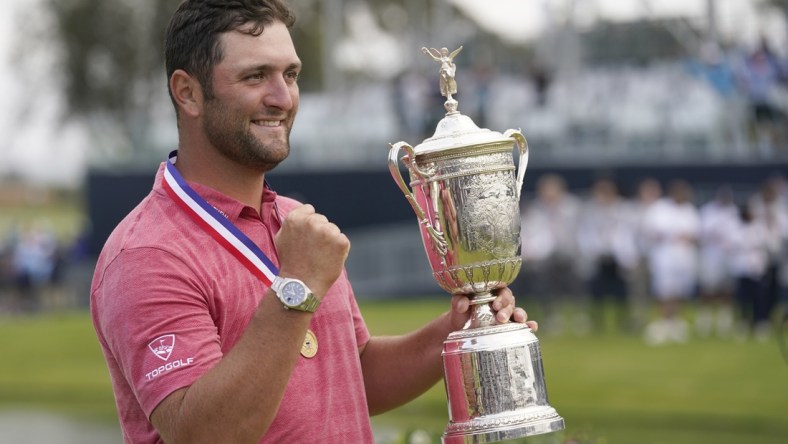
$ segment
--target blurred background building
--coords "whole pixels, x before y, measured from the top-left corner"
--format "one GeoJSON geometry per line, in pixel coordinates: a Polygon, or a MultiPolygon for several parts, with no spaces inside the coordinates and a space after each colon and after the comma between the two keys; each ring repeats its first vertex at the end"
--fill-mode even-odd
{"type": "MultiPolygon", "coordinates": [[[[648,176],[664,183],[681,178],[694,184],[697,205],[709,200],[720,185],[730,185],[740,201],[751,195],[765,178],[788,170],[787,0],[497,0],[491,3],[468,0],[291,0],[298,17],[292,33],[305,67],[301,83],[301,108],[292,136],[292,157],[269,176],[276,190],[313,203],[348,231],[354,243],[348,267],[360,296],[407,294],[439,291],[429,272],[411,210],[389,177],[385,162],[389,144],[403,139],[414,145],[431,135],[443,112],[435,63],[420,53],[420,47],[464,47],[457,59],[460,111],[491,130],[522,128],[532,149],[522,205],[532,200],[537,180],[548,172],[562,177],[571,191],[583,197],[598,177],[614,178],[623,197],[633,197],[637,184],[648,176]]],[[[0,97],[0,128],[5,136],[0,149],[0,181],[5,189],[52,189],[84,197],[86,224],[82,240],[86,257],[96,255],[113,226],[149,189],[156,166],[178,142],[162,64],[161,40],[167,19],[179,1],[9,0],[0,23],[0,97]]]]}

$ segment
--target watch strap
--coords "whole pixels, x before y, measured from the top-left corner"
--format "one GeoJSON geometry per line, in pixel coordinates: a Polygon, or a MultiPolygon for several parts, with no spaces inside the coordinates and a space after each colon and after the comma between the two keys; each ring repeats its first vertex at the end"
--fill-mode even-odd
{"type": "Polygon", "coordinates": [[[301,304],[295,307],[287,307],[297,310],[310,312],[315,313],[321,302],[310,290],[307,294],[306,300],[301,304]]]}

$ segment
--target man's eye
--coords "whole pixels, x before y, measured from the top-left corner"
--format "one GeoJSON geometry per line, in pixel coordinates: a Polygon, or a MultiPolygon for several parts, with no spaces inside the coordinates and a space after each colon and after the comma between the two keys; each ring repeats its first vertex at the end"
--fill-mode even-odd
{"type": "Polygon", "coordinates": [[[246,78],[249,80],[261,80],[264,78],[264,74],[262,73],[255,73],[250,75],[246,78]]]}
{"type": "Polygon", "coordinates": [[[287,72],[286,77],[291,80],[296,81],[298,80],[299,76],[299,72],[291,71],[289,72],[287,72]]]}

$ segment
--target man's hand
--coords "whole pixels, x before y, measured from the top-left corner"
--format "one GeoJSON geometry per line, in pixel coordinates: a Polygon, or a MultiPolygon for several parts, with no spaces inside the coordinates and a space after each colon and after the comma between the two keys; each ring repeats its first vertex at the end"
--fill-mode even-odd
{"type": "MultiPolygon", "coordinates": [[[[535,321],[527,321],[527,312],[523,309],[515,306],[515,299],[509,287],[492,292],[497,295],[492,304],[492,308],[496,313],[496,319],[498,323],[505,323],[511,319],[515,322],[526,323],[534,332],[538,330],[538,323],[535,321]]],[[[451,302],[452,307],[451,316],[451,322],[454,329],[458,330],[462,328],[468,320],[470,316],[470,299],[464,295],[453,295],[451,302]]]]}
{"type": "Polygon", "coordinates": [[[350,248],[350,242],[337,226],[329,221],[325,216],[316,212],[313,206],[307,204],[294,209],[286,217],[282,223],[282,227],[275,237],[275,243],[280,262],[279,267],[281,276],[301,279],[314,292],[317,297],[322,298],[341,273],[350,248]]]}

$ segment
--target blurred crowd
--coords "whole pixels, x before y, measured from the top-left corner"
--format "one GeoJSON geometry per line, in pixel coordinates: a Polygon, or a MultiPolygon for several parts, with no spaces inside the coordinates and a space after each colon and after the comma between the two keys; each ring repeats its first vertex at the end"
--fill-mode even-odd
{"type": "Polygon", "coordinates": [[[13,226],[0,241],[0,315],[33,312],[49,308],[63,308],[74,304],[62,283],[63,273],[68,257],[68,253],[57,237],[50,222],[42,219],[26,225],[13,226]]]}
{"type": "Polygon", "coordinates": [[[720,127],[725,129],[732,145],[740,150],[743,144],[749,142],[763,157],[768,157],[778,151],[784,151],[788,136],[788,58],[772,49],[767,40],[763,39],[752,51],[740,49],[726,53],[714,44],[708,44],[703,47],[697,59],[689,63],[689,70],[700,79],[706,82],[721,100],[727,109],[721,115],[720,127]],[[742,120],[748,124],[743,129],[737,120],[742,120]]]}
{"type": "Polygon", "coordinates": [[[539,178],[535,196],[524,204],[522,228],[524,268],[514,285],[515,290],[531,298],[527,304],[540,310],[546,333],[558,333],[568,330],[576,334],[585,334],[610,327],[644,336],[645,342],[656,345],[671,342],[684,342],[695,336],[768,340],[773,334],[777,310],[788,285],[788,187],[784,178],[778,175],[765,180],[752,195],[739,198],[730,186],[721,186],[707,202],[697,202],[690,183],[679,179],[665,184],[649,178],[642,180],[631,197],[624,197],[615,181],[608,178],[598,178],[584,195],[571,193],[560,176],[548,174],[539,178]]]}

